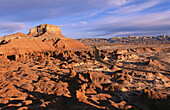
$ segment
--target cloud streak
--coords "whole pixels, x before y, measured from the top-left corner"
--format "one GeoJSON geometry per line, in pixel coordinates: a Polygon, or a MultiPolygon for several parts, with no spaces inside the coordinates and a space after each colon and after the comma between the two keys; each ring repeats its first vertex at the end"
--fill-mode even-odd
{"type": "Polygon", "coordinates": [[[123,7],[115,11],[108,11],[107,13],[113,14],[117,14],[121,15],[130,13],[137,12],[144,10],[148,8],[150,8],[156,5],[161,3],[163,1],[157,0],[150,0],[152,1],[147,1],[143,3],[139,4],[135,4],[125,7],[123,7]]]}
{"type": "Polygon", "coordinates": [[[96,10],[98,10],[102,9],[106,10],[110,7],[115,6],[120,6],[128,3],[132,0],[81,0],[83,1],[77,0],[35,0],[14,0],[4,0],[0,1],[0,12],[2,16],[11,16],[14,18],[11,20],[19,21],[23,20],[24,21],[31,21],[43,19],[58,17],[69,16],[73,16],[73,15],[85,13],[90,11],[90,13],[96,12],[96,10]],[[22,19],[21,17],[22,15],[22,19]]]}
{"type": "Polygon", "coordinates": [[[21,31],[25,29],[28,29],[28,26],[24,25],[26,24],[20,23],[2,23],[4,24],[0,24],[0,30],[7,33],[8,32],[12,32],[21,31]]]}
{"type": "Polygon", "coordinates": [[[103,37],[121,35],[132,33],[139,34],[139,35],[144,33],[152,35],[153,34],[170,34],[169,29],[170,31],[170,11],[169,7],[170,3],[168,0],[80,0],[28,0],[0,0],[0,14],[1,12],[0,21],[0,30],[1,34],[6,33],[10,34],[19,31],[28,30],[28,26],[33,27],[40,24],[47,23],[57,25],[62,25],[63,33],[70,34],[70,36],[75,38],[74,33],[79,33],[75,35],[79,37],[87,37],[91,36],[91,37],[99,35],[103,35],[103,37]]]}
{"type": "Polygon", "coordinates": [[[101,20],[97,21],[92,25],[94,26],[88,29],[91,31],[96,31],[101,32],[101,31],[108,34],[113,33],[116,35],[121,35],[125,33],[139,33],[140,35],[141,31],[143,33],[152,33],[150,34],[157,32],[161,32],[162,30],[162,34],[166,32],[165,31],[169,32],[170,28],[170,11],[166,11],[164,12],[159,12],[150,14],[142,15],[125,16],[122,18],[120,15],[119,17],[115,16],[107,17],[101,20]]]}
{"type": "Polygon", "coordinates": [[[29,28],[29,26],[28,26],[23,23],[0,23],[0,36],[8,35],[10,32],[10,34],[22,31],[28,30],[29,28]]]}

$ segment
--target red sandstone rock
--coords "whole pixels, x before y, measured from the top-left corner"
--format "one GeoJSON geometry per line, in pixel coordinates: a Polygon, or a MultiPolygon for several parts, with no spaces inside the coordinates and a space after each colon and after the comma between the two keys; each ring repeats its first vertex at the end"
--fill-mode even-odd
{"type": "Polygon", "coordinates": [[[35,37],[53,37],[64,38],[66,37],[62,35],[62,30],[58,27],[60,26],[56,26],[47,24],[44,24],[37,26],[34,28],[30,29],[30,33],[29,31],[28,35],[31,35],[35,37]]]}
{"type": "Polygon", "coordinates": [[[142,91],[144,92],[142,93],[147,95],[149,99],[167,99],[167,95],[163,94],[159,92],[157,92],[153,90],[149,89],[151,88],[146,88],[142,91]]]}
{"type": "Polygon", "coordinates": [[[87,102],[87,96],[86,98],[84,89],[80,89],[76,91],[76,97],[79,101],[83,102],[87,102]]]}
{"type": "MultiPolygon", "coordinates": [[[[61,29],[57,26],[47,24],[43,24],[32,29],[30,29],[30,33],[28,35],[21,33],[14,34],[12,35],[5,36],[2,38],[7,40],[3,40],[0,44],[0,54],[2,58],[6,58],[6,57],[11,60],[23,60],[28,57],[28,54],[32,55],[35,55],[34,56],[34,60],[40,60],[44,58],[44,54],[40,53],[42,54],[36,52],[41,52],[52,51],[57,50],[54,48],[61,49],[79,49],[86,48],[86,46],[80,42],[74,39],[68,38],[62,35],[62,33],[61,29]],[[32,37],[33,36],[35,37],[32,37]],[[4,45],[1,45],[2,44],[4,45]]],[[[48,56],[51,56],[52,53],[48,53],[47,57],[48,56]]]]}
{"type": "Polygon", "coordinates": [[[86,48],[86,46],[80,42],[74,39],[68,38],[62,38],[61,40],[60,38],[56,44],[54,44],[55,48],[60,49],[77,49],[86,48]]]}
{"type": "MultiPolygon", "coordinates": [[[[10,41],[10,42],[5,45],[0,46],[0,54],[9,55],[15,55],[13,56],[16,61],[19,56],[19,54],[32,53],[36,51],[42,51],[55,50],[55,49],[52,45],[52,44],[47,43],[40,41],[42,40],[36,39],[24,39],[20,38],[22,39],[14,39],[10,41]]],[[[11,57],[12,59],[12,56],[11,57]]]]}
{"type": "Polygon", "coordinates": [[[30,108],[28,107],[24,107],[26,106],[22,107],[21,107],[16,110],[26,110],[30,108]]]}
{"type": "Polygon", "coordinates": [[[6,106],[11,107],[15,107],[16,106],[17,107],[22,106],[22,103],[18,103],[16,104],[9,104],[6,106]]]}
{"type": "Polygon", "coordinates": [[[9,102],[9,98],[7,97],[3,98],[0,98],[0,103],[3,104],[7,104],[9,102]]]}
{"type": "Polygon", "coordinates": [[[32,100],[25,100],[22,102],[26,105],[28,105],[32,104],[32,100]]]}
{"type": "Polygon", "coordinates": [[[70,69],[70,73],[69,73],[71,78],[75,77],[77,74],[74,69],[74,67],[73,67],[71,68],[70,69]]]}
{"type": "Polygon", "coordinates": [[[116,103],[111,100],[109,100],[113,106],[119,109],[123,109],[126,110],[132,108],[132,106],[130,105],[125,105],[128,104],[124,101],[120,102],[121,103],[116,103]]]}

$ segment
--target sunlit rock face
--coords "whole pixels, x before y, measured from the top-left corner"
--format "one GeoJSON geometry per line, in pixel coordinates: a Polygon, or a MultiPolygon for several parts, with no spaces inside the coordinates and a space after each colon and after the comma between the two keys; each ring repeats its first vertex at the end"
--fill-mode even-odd
{"type": "Polygon", "coordinates": [[[31,35],[35,37],[49,37],[47,36],[51,37],[55,37],[64,38],[66,37],[62,35],[62,30],[58,27],[60,26],[56,26],[47,24],[43,24],[41,25],[34,27],[36,28],[31,28],[29,33],[27,34],[30,35],[31,35]]]}
{"type": "Polygon", "coordinates": [[[82,43],[74,39],[68,38],[62,35],[62,33],[61,29],[57,26],[46,24],[44,24],[37,26],[34,28],[30,29],[30,33],[28,35],[23,33],[18,33],[10,35],[5,36],[1,38],[0,39],[0,55],[1,59],[6,59],[18,61],[20,59],[25,60],[28,54],[36,56],[37,55],[43,58],[45,54],[50,54],[48,53],[49,51],[53,52],[57,50],[58,49],[65,49],[65,50],[69,49],[73,50],[82,49],[87,49],[85,45],[82,43]],[[38,55],[37,53],[38,51],[38,55]],[[44,54],[41,54],[42,53],[44,54]]]}

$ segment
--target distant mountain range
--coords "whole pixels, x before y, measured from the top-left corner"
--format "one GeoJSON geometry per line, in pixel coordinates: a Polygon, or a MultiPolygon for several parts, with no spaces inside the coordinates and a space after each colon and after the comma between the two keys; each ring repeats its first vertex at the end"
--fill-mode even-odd
{"type": "Polygon", "coordinates": [[[126,45],[131,44],[137,44],[135,45],[142,44],[170,44],[170,36],[168,35],[162,35],[153,37],[149,36],[136,36],[136,37],[132,35],[127,36],[129,37],[115,37],[107,39],[105,38],[88,38],[76,39],[79,41],[83,43],[87,46],[92,46],[96,45],[97,46],[117,45],[126,44],[124,45],[128,44],[126,45]]]}

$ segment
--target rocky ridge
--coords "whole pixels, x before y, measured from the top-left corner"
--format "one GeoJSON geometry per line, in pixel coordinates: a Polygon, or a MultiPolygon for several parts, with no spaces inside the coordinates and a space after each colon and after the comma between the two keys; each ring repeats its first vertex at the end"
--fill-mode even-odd
{"type": "Polygon", "coordinates": [[[93,45],[100,46],[105,46],[120,45],[141,45],[156,44],[169,44],[170,42],[170,36],[166,35],[162,35],[158,36],[138,36],[134,37],[136,36],[132,37],[116,37],[105,39],[107,38],[86,38],[76,39],[81,42],[87,46],[95,46],[93,45]]]}
{"type": "Polygon", "coordinates": [[[1,58],[7,58],[7,59],[12,57],[14,59],[18,57],[24,56],[29,53],[29,54],[37,52],[52,51],[59,49],[83,49],[87,48],[85,45],[74,39],[68,38],[62,35],[62,33],[61,29],[57,26],[47,24],[43,24],[43,25],[36,26],[35,28],[31,29],[28,35],[22,33],[18,33],[2,37],[0,41],[0,54],[1,58]]]}

